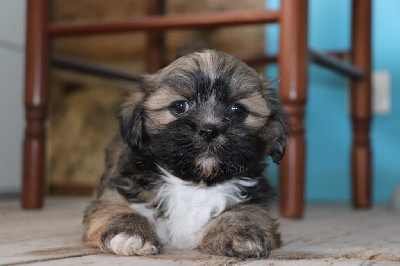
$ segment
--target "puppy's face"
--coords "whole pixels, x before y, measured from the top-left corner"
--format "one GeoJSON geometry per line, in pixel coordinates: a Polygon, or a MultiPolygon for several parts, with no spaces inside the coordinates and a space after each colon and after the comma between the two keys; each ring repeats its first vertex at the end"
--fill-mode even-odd
{"type": "Polygon", "coordinates": [[[242,62],[229,55],[214,51],[208,50],[201,53],[195,53],[180,58],[154,75],[145,76],[142,85],[143,89],[142,93],[132,93],[123,106],[120,120],[121,132],[125,140],[135,152],[148,153],[155,162],[181,179],[210,184],[236,177],[255,177],[260,175],[264,167],[265,156],[271,155],[275,162],[279,162],[284,152],[285,140],[284,117],[274,91],[266,86],[255,71],[242,62]]]}

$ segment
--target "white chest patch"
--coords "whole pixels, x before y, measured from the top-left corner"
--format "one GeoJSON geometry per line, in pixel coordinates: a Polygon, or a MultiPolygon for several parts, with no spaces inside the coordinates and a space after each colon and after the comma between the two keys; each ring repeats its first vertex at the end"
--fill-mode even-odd
{"type": "Polygon", "coordinates": [[[159,238],[167,245],[181,249],[192,249],[197,247],[200,243],[208,227],[209,221],[223,212],[226,208],[244,201],[247,198],[241,194],[244,187],[251,187],[256,185],[258,181],[250,179],[232,180],[210,187],[203,185],[195,185],[189,182],[184,181],[174,176],[165,170],[160,168],[163,173],[164,182],[159,189],[155,202],[158,208],[151,208],[146,204],[132,204],[130,207],[148,218],[150,222],[154,224],[159,238]],[[161,210],[162,212],[161,218],[157,218],[161,210]]]}

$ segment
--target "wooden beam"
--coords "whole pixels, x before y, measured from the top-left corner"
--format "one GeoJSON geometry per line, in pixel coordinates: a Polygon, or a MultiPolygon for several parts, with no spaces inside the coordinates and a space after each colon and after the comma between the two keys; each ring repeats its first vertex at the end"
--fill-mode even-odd
{"type": "Polygon", "coordinates": [[[370,141],[371,109],[371,95],[372,91],[371,86],[371,50],[371,35],[372,5],[371,0],[353,0],[352,21],[352,41],[351,62],[364,71],[365,75],[363,79],[358,81],[352,80],[350,84],[351,86],[351,115],[353,132],[352,151],[352,175],[353,205],[358,208],[367,208],[371,206],[372,159],[372,153],[370,141]]]}
{"type": "Polygon", "coordinates": [[[282,12],[280,35],[279,74],[280,78],[279,89],[279,95],[285,112],[288,117],[291,127],[287,141],[285,155],[281,163],[280,170],[280,212],[283,217],[299,218],[303,216],[304,200],[304,196],[306,145],[304,134],[305,129],[303,122],[307,97],[308,61],[307,53],[308,27],[308,0],[286,0],[281,2],[282,6],[281,8],[282,12]]]}
{"type": "Polygon", "coordinates": [[[68,36],[77,35],[100,34],[104,34],[151,30],[155,31],[175,29],[202,28],[210,27],[229,26],[248,24],[274,23],[278,22],[279,16],[279,11],[265,10],[246,10],[244,11],[229,11],[221,13],[190,14],[178,16],[149,16],[145,18],[140,18],[127,21],[99,22],[59,23],[53,24],[49,24],[47,29],[49,36],[68,36]]]}
{"type": "Polygon", "coordinates": [[[21,201],[23,209],[37,209],[42,207],[45,175],[45,152],[46,136],[45,123],[47,116],[47,110],[49,94],[48,91],[48,77],[47,73],[48,67],[48,41],[46,37],[46,27],[49,11],[49,1],[45,0],[39,0],[35,1],[27,1],[26,42],[25,73],[25,112],[26,124],[23,148],[23,169],[21,201]]]}
{"type": "Polygon", "coordinates": [[[309,60],[316,64],[334,71],[340,74],[356,80],[360,80],[364,77],[364,73],[358,68],[354,66],[350,63],[339,59],[329,55],[330,54],[326,54],[318,52],[312,49],[308,49],[308,54],[309,60]]]}
{"type": "Polygon", "coordinates": [[[121,79],[134,82],[141,82],[141,74],[133,74],[107,67],[85,62],[81,60],[73,59],[58,55],[54,55],[51,60],[52,66],[62,69],[70,70],[75,71],[82,73],[104,77],[109,78],[121,79]]]}

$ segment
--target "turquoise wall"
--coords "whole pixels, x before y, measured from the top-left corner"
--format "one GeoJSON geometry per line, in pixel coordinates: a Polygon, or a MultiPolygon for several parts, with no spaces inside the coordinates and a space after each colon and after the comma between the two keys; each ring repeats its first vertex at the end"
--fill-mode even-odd
{"type": "MultiPolygon", "coordinates": [[[[351,126],[349,115],[347,83],[346,79],[330,71],[309,63],[309,80],[307,110],[305,119],[307,146],[306,201],[347,201],[351,199],[350,160],[351,138],[351,126]]],[[[389,71],[391,76],[391,110],[389,114],[383,115],[374,115],[372,125],[371,135],[373,152],[373,202],[387,202],[394,188],[400,184],[400,110],[400,62],[400,0],[374,0],[373,5],[373,69],[389,71]]],[[[320,51],[349,49],[350,45],[351,0],[309,0],[309,46],[320,51]]],[[[278,25],[269,25],[266,30],[266,50],[270,53],[276,53],[278,49],[278,25]]],[[[270,65],[267,70],[267,75],[274,80],[278,79],[276,66],[270,65]]],[[[271,167],[269,173],[274,183],[278,184],[276,167],[271,167]]],[[[267,7],[272,8],[279,8],[279,0],[267,0],[267,7]]]]}

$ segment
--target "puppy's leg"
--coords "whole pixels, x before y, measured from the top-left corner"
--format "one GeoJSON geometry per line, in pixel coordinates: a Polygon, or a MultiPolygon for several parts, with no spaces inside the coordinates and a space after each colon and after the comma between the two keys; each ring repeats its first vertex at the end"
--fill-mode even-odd
{"type": "Polygon", "coordinates": [[[267,257],[271,249],[276,248],[280,246],[280,236],[277,230],[278,225],[275,220],[271,218],[267,211],[258,206],[249,205],[241,207],[237,209],[225,212],[213,220],[199,247],[202,252],[219,255],[224,255],[238,257],[267,257]]]}
{"type": "Polygon", "coordinates": [[[119,193],[113,190],[105,190],[100,197],[92,202],[85,212],[84,220],[85,228],[85,233],[83,237],[84,241],[91,246],[98,247],[104,251],[109,251],[119,255],[148,255],[162,253],[162,246],[149,221],[144,217],[130,209],[129,204],[119,193]]]}

